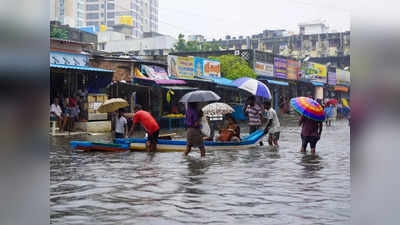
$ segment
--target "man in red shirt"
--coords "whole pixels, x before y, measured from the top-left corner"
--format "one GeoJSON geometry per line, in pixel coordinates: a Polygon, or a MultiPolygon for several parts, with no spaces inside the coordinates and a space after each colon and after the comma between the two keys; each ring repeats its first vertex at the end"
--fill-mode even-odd
{"type": "Polygon", "coordinates": [[[151,151],[155,152],[157,147],[157,141],[159,134],[159,125],[149,112],[142,110],[142,109],[141,105],[136,105],[136,111],[134,115],[133,116],[133,123],[128,135],[128,136],[132,136],[134,128],[136,123],[140,123],[144,128],[148,134],[148,138],[146,144],[146,150],[148,153],[151,149],[151,151]]]}

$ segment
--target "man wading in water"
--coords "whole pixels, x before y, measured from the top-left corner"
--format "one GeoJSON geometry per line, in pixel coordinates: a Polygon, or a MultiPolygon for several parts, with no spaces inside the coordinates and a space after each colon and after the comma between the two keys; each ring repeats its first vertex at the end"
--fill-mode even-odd
{"type": "Polygon", "coordinates": [[[136,123],[140,123],[144,128],[148,134],[148,138],[146,142],[146,152],[151,152],[149,151],[155,152],[157,148],[157,141],[159,134],[159,125],[149,112],[142,110],[142,106],[140,105],[136,105],[136,111],[134,115],[133,116],[133,123],[128,135],[128,136],[132,136],[134,128],[136,123]]]}
{"type": "Polygon", "coordinates": [[[200,123],[200,119],[201,117],[199,111],[198,109],[197,111],[197,103],[189,103],[188,106],[186,113],[185,123],[187,128],[187,141],[186,150],[184,153],[185,156],[188,155],[191,150],[192,147],[197,147],[199,148],[201,153],[201,157],[205,157],[205,148],[201,131],[200,123]]]}

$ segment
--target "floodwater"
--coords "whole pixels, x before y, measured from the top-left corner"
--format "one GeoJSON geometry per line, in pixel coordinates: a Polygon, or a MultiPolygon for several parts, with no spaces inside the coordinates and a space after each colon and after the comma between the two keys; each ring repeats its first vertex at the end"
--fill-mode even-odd
{"type": "Polygon", "coordinates": [[[247,150],[235,151],[209,151],[204,159],[200,158],[199,150],[194,149],[189,157],[183,157],[181,152],[158,153],[150,155],[142,152],[107,153],[95,152],[87,153],[71,151],[68,145],[69,140],[94,140],[98,141],[109,140],[109,136],[76,136],[72,138],[59,137],[50,139],[51,186],[50,191],[50,223],[55,224],[240,224],[350,224],[350,130],[346,122],[338,121],[334,127],[325,128],[320,141],[317,146],[317,157],[312,157],[309,152],[305,155],[299,152],[300,144],[299,129],[294,122],[285,123],[281,133],[280,149],[276,151],[265,146],[247,150]]]}

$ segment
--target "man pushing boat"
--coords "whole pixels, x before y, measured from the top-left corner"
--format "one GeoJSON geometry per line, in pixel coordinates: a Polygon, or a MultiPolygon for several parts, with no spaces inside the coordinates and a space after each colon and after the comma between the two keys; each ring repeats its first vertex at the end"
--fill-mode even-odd
{"type": "Polygon", "coordinates": [[[160,129],[158,124],[152,115],[148,112],[143,110],[141,105],[136,105],[135,108],[135,113],[133,116],[133,123],[128,135],[130,137],[132,136],[134,128],[136,123],[140,123],[144,128],[147,133],[146,150],[148,152],[153,151],[151,152],[156,152],[157,148],[157,141],[159,134],[159,129],[160,129]]]}

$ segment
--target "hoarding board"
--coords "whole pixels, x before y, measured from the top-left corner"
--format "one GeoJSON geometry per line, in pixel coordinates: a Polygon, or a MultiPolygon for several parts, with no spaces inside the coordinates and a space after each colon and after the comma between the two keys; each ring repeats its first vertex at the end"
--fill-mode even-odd
{"type": "Polygon", "coordinates": [[[273,77],[274,75],[274,66],[272,64],[257,62],[255,64],[255,72],[260,76],[273,77]]]}
{"type": "Polygon", "coordinates": [[[283,58],[276,58],[278,57],[274,58],[274,76],[277,78],[287,79],[287,60],[283,58]]]}

